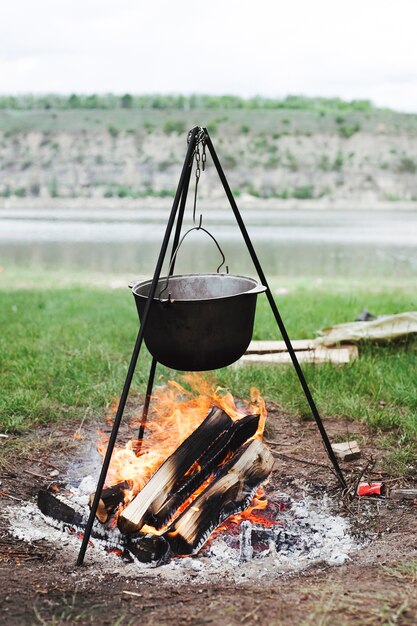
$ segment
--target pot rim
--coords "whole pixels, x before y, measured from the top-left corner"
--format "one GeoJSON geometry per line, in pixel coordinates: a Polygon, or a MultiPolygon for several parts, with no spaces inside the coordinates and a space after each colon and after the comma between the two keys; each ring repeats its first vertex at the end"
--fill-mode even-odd
{"type": "MultiPolygon", "coordinates": [[[[171,275],[168,280],[185,278],[208,277],[221,277],[222,279],[235,278],[251,281],[254,285],[252,289],[250,289],[236,293],[206,298],[191,299],[189,298],[175,298],[175,302],[202,302],[216,300],[222,300],[247,295],[256,295],[265,292],[267,288],[256,279],[251,277],[232,274],[220,273],[198,273],[194,274],[171,275]]],[[[132,293],[137,297],[147,299],[148,296],[138,293],[137,290],[140,287],[147,286],[152,284],[153,279],[150,280],[135,282],[131,285],[132,293]]],[[[163,302],[167,301],[167,298],[160,298],[155,294],[153,300],[163,302]]],[[[158,281],[158,284],[167,281],[168,276],[161,276],[158,281]]]]}

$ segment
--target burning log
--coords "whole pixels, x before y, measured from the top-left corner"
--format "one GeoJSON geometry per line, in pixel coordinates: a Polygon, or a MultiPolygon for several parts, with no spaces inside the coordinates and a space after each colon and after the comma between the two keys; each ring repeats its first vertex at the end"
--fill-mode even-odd
{"type": "MultiPolygon", "coordinates": [[[[166,539],[162,536],[140,534],[121,537],[115,542],[115,537],[110,534],[102,527],[92,528],[91,538],[105,542],[106,551],[119,553],[130,560],[135,559],[142,563],[158,566],[169,561],[171,554],[171,549],[166,539]]],[[[82,533],[85,525],[85,517],[64,501],[58,498],[56,494],[50,492],[45,489],[40,489],[38,493],[38,507],[44,515],[61,524],[72,526],[72,533],[82,533]]]]}
{"type": "Polygon", "coordinates": [[[263,445],[259,440],[254,440],[234,456],[218,473],[215,479],[188,507],[177,519],[165,535],[174,553],[184,555],[196,553],[206,541],[213,530],[227,518],[236,513],[241,512],[249,505],[254,493],[258,487],[268,476],[272,469],[274,462],[272,454],[263,445]]]}
{"type": "MultiPolygon", "coordinates": [[[[96,517],[101,523],[105,523],[120,504],[124,503],[125,491],[131,489],[131,483],[128,481],[123,481],[119,483],[103,489],[97,510],[96,517]]],[[[96,493],[92,493],[89,498],[89,506],[91,507],[96,493]]]]}
{"type": "Polygon", "coordinates": [[[229,429],[233,422],[229,416],[219,408],[214,407],[202,423],[176,450],[160,467],[137,495],[121,513],[118,520],[119,529],[126,534],[139,530],[149,517],[158,513],[170,496],[172,489],[180,478],[184,476],[201,456],[207,448],[207,441],[214,441],[223,433],[229,429]]]}
{"type": "Polygon", "coordinates": [[[257,432],[260,415],[248,415],[233,423],[230,427],[208,446],[207,449],[195,464],[197,469],[186,476],[174,486],[168,499],[158,512],[152,516],[150,522],[156,529],[160,529],[169,522],[175,512],[188,498],[210,475],[217,467],[226,458],[228,454],[233,453],[244,443],[257,432]]]}
{"type": "Polygon", "coordinates": [[[171,549],[169,544],[163,536],[159,536],[148,534],[139,533],[135,536],[125,536],[123,539],[123,544],[125,548],[131,555],[142,563],[154,564],[154,566],[158,566],[167,563],[171,556],[171,549]]]}

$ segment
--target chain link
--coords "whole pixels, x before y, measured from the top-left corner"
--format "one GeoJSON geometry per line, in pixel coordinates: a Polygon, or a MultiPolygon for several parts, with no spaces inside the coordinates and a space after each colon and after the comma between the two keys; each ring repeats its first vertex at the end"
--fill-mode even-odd
{"type": "MultiPolygon", "coordinates": [[[[194,193],[193,214],[193,220],[194,226],[196,223],[196,210],[198,189],[198,185],[200,178],[201,174],[201,170],[205,172],[206,160],[206,134],[203,128],[200,127],[197,133],[195,140],[195,145],[193,157],[194,157],[196,163],[195,172],[195,189],[194,193]],[[202,146],[202,154],[200,154],[200,143],[202,146]]],[[[191,130],[188,136],[187,141],[189,143],[191,136],[191,130]]],[[[201,226],[201,218],[200,216],[200,228],[201,226]]],[[[191,166],[192,168],[192,161],[191,166]]]]}

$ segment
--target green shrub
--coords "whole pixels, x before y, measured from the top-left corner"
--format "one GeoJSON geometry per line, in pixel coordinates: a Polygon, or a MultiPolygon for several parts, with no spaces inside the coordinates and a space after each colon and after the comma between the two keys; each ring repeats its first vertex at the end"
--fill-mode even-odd
{"type": "Polygon", "coordinates": [[[112,138],[116,138],[117,137],[119,133],[119,129],[113,124],[109,124],[107,129],[109,133],[112,138]]]}
{"type": "Polygon", "coordinates": [[[133,99],[132,95],[127,93],[128,94],[124,94],[120,99],[120,103],[122,108],[132,108],[133,104],[133,99]]]}
{"type": "Polygon", "coordinates": [[[288,189],[286,188],[283,189],[275,193],[275,197],[283,199],[287,199],[290,197],[290,193],[288,189]]]}
{"type": "Polygon", "coordinates": [[[222,163],[226,169],[232,169],[236,167],[238,162],[237,163],[237,159],[231,154],[227,154],[222,157],[222,163]]]}
{"type": "Polygon", "coordinates": [[[338,151],[338,152],[333,163],[333,170],[338,171],[339,171],[343,168],[344,160],[343,155],[341,151],[338,151]]]}
{"type": "Polygon", "coordinates": [[[331,195],[331,191],[330,187],[326,186],[320,190],[316,197],[319,198],[323,198],[323,197],[331,195]]]}
{"type": "Polygon", "coordinates": [[[328,171],[330,168],[330,163],[329,158],[328,156],[323,154],[320,158],[318,165],[319,169],[323,171],[328,171]]]}
{"type": "Polygon", "coordinates": [[[298,163],[294,155],[292,154],[290,150],[287,150],[286,156],[287,160],[287,165],[290,170],[294,172],[298,171],[298,163]]]}
{"type": "Polygon", "coordinates": [[[248,134],[250,131],[250,127],[248,125],[244,124],[242,124],[240,128],[240,132],[244,134],[248,134]]]}
{"type": "Polygon", "coordinates": [[[256,197],[260,197],[260,192],[254,186],[252,182],[248,181],[242,185],[242,189],[247,193],[251,195],[256,197]]]}
{"type": "Polygon", "coordinates": [[[267,140],[265,136],[258,136],[253,143],[254,148],[260,152],[265,151],[268,145],[268,144],[267,140]]]}
{"type": "Polygon", "coordinates": [[[157,168],[159,172],[163,172],[170,168],[173,164],[173,160],[163,160],[157,164],[157,168]]]}
{"type": "Polygon", "coordinates": [[[275,168],[279,165],[280,161],[280,158],[277,156],[270,156],[268,160],[267,160],[265,164],[266,168],[270,169],[274,169],[275,168]]]}
{"type": "Polygon", "coordinates": [[[34,197],[38,197],[40,194],[40,185],[38,182],[34,182],[30,184],[29,191],[30,195],[34,197]]]}
{"type": "Polygon", "coordinates": [[[206,127],[208,131],[211,136],[215,136],[216,135],[218,130],[218,125],[213,121],[209,121],[211,122],[208,122],[206,127]]]}
{"type": "Polygon", "coordinates": [[[118,185],[116,189],[115,194],[118,198],[124,198],[128,197],[135,198],[139,195],[129,186],[125,185],[118,185]]]}
{"type": "Polygon", "coordinates": [[[14,189],[14,195],[17,197],[26,197],[27,194],[26,189],[27,188],[21,187],[14,189]]]}
{"type": "Polygon", "coordinates": [[[57,180],[55,176],[53,176],[51,180],[49,182],[48,189],[50,197],[54,198],[58,197],[58,185],[57,180]]]}
{"type": "Polygon", "coordinates": [[[312,199],[314,196],[314,189],[312,185],[304,185],[302,186],[296,187],[293,191],[293,197],[299,199],[312,199]]]}
{"type": "Polygon", "coordinates": [[[339,135],[342,137],[346,138],[350,138],[350,137],[361,129],[361,127],[359,123],[353,123],[355,124],[347,125],[341,125],[339,128],[339,135]]]}
{"type": "Polygon", "coordinates": [[[170,134],[174,133],[181,134],[185,132],[186,128],[185,122],[181,120],[176,120],[169,118],[168,117],[165,121],[163,128],[165,134],[170,134]]]}
{"type": "Polygon", "coordinates": [[[400,158],[400,159],[397,166],[397,171],[400,173],[412,173],[412,174],[416,173],[417,169],[417,165],[415,160],[411,157],[405,155],[400,158]]]}

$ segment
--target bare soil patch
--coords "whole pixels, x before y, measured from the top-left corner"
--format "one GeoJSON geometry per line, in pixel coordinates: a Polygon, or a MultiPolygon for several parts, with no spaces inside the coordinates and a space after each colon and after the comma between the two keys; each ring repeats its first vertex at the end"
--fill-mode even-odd
{"type": "MultiPolygon", "coordinates": [[[[29,434],[3,440],[0,461],[0,574],[1,578],[0,601],[4,623],[11,624],[152,624],[216,624],[220,626],[244,624],[323,624],[415,624],[417,619],[417,516],[414,502],[395,502],[389,499],[356,499],[344,508],[340,499],[340,509],[350,520],[354,532],[368,537],[368,545],[352,554],[350,562],[339,567],[318,564],[296,574],[286,574],[272,581],[267,579],[236,585],[222,581],[200,584],[197,575],[191,586],[154,577],[150,579],[126,577],[118,572],[97,572],[88,555],[84,567],[78,568],[46,541],[26,543],[10,536],[6,508],[17,498],[26,502],[35,500],[38,489],[64,473],[83,443],[73,438],[77,425],[67,423],[36,430],[29,434]]],[[[294,421],[276,408],[270,411],[266,438],[276,457],[271,485],[297,498],[326,492],[338,502],[338,488],[314,423],[294,421]]],[[[379,464],[384,452],[376,446],[373,435],[364,424],[337,419],[325,423],[331,439],[348,437],[359,440],[363,454],[360,460],[342,464],[349,481],[354,481],[372,455],[376,460],[372,477],[388,481],[379,464]]]]}

